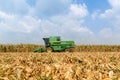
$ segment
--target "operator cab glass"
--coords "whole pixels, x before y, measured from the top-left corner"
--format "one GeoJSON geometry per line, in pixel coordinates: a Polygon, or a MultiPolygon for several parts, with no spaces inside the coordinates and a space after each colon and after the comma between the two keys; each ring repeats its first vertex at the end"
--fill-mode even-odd
{"type": "Polygon", "coordinates": [[[50,46],[49,39],[50,38],[43,38],[43,39],[45,43],[45,47],[49,47],[50,46]]]}

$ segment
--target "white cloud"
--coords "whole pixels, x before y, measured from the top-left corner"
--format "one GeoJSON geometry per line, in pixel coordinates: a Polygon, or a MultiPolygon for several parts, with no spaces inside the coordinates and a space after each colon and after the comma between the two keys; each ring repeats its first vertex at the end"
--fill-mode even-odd
{"type": "Polygon", "coordinates": [[[105,13],[101,14],[102,17],[108,17],[106,18],[110,17],[113,17],[113,15],[116,19],[116,16],[120,15],[120,0],[108,0],[112,8],[110,9],[105,10],[105,13]]]}
{"type": "Polygon", "coordinates": [[[0,12],[0,18],[6,19],[13,18],[13,15],[9,15],[1,11],[0,12]]]}
{"type": "Polygon", "coordinates": [[[108,0],[110,4],[113,8],[120,9],[120,0],[108,0]]]}
{"type": "Polygon", "coordinates": [[[101,37],[108,39],[112,37],[113,37],[113,33],[111,28],[105,28],[101,30],[99,34],[100,34],[101,37]]]}
{"type": "Polygon", "coordinates": [[[64,14],[68,12],[69,7],[71,3],[71,0],[37,0],[36,4],[32,11],[31,10],[31,14],[32,14],[40,18],[47,18],[55,15],[64,14]]]}
{"type": "Polygon", "coordinates": [[[71,16],[82,18],[87,16],[88,14],[87,6],[84,4],[83,5],[79,4],[80,5],[76,4],[72,4],[70,7],[71,12],[70,13],[71,16]]]}
{"type": "Polygon", "coordinates": [[[10,0],[4,1],[6,0],[0,0],[0,11],[6,12],[11,14],[15,14],[24,15],[28,13],[29,13],[30,6],[26,3],[26,0],[10,0]]]}
{"type": "Polygon", "coordinates": [[[120,41],[120,36],[118,31],[117,33],[114,29],[110,28],[104,28],[99,32],[98,39],[98,43],[104,44],[108,44],[108,45],[112,44],[119,45],[120,43],[119,39],[120,41]]]}
{"type": "Polygon", "coordinates": [[[119,27],[120,23],[120,0],[108,0],[110,5],[111,5],[112,8],[108,9],[106,9],[103,13],[97,12],[95,12],[91,15],[93,19],[97,20],[98,22],[99,20],[100,25],[97,25],[100,26],[101,25],[102,26],[98,33],[99,34],[94,34],[96,35],[95,39],[97,40],[95,41],[99,41],[96,43],[107,44],[120,44],[119,39],[120,41],[120,34],[119,36],[120,32],[119,33],[120,29],[120,25],[119,27]]]}
{"type": "Polygon", "coordinates": [[[8,29],[8,31],[19,32],[26,32],[24,33],[30,32],[35,28],[39,26],[40,22],[40,21],[36,19],[31,16],[27,15],[29,16],[23,16],[21,17],[17,15],[11,15],[4,12],[0,11],[0,14],[3,16],[0,16],[0,18],[2,18],[0,25],[1,25],[0,28],[5,29],[5,30],[8,29]],[[4,27],[1,26],[5,25],[4,26],[4,27]]]}
{"type": "Polygon", "coordinates": [[[103,18],[109,18],[113,17],[113,16],[114,13],[112,9],[109,9],[104,12],[106,13],[101,14],[100,17],[103,18]]]}
{"type": "Polygon", "coordinates": [[[92,36],[93,32],[91,30],[86,27],[84,27],[76,26],[72,28],[73,31],[77,33],[84,33],[91,34],[92,36]]]}
{"type": "MultiPolygon", "coordinates": [[[[55,4],[59,6],[55,8],[55,5],[52,5],[52,2],[50,2],[50,6],[49,3],[45,1],[39,0],[35,7],[29,7],[27,15],[20,15],[16,13],[14,14],[6,12],[1,10],[0,13],[1,14],[0,19],[2,19],[0,25],[0,29],[1,41],[4,41],[8,43],[10,42],[11,43],[40,43],[41,40],[42,42],[42,37],[47,36],[54,36],[59,35],[64,39],[72,39],[76,41],[78,43],[80,43],[80,41],[78,39],[79,37],[83,39],[82,40],[81,42],[83,41],[85,42],[89,36],[89,39],[93,34],[93,32],[89,29],[83,25],[84,21],[84,18],[90,13],[87,11],[87,7],[84,3],[83,5],[70,4],[70,1],[68,0],[58,0],[60,1],[52,0],[53,1],[54,1],[58,4],[55,4]],[[61,13],[64,12],[64,8],[66,9],[67,13],[63,14],[61,13]],[[46,17],[48,18],[41,19],[40,16],[46,17]],[[35,13],[35,14],[28,13],[32,11],[35,13]],[[47,16],[46,10],[47,11],[49,15],[47,16]],[[50,14],[48,10],[48,8],[50,10],[50,14]],[[56,11],[54,14],[54,10],[57,10],[56,11]],[[40,14],[41,15],[35,15],[38,14],[40,14]],[[44,12],[44,10],[45,11],[45,15],[44,12]],[[61,9],[59,10],[56,9],[61,9]],[[12,39],[7,39],[10,38],[12,39]],[[43,4],[43,8],[42,6],[43,4]],[[61,3],[58,3],[59,2],[61,3]]],[[[25,6],[26,4],[23,0],[19,2],[22,3],[24,3],[25,6]]],[[[19,4],[18,6],[16,9],[20,8],[19,7],[19,4]]],[[[13,0],[15,3],[19,3],[17,2],[13,0]]],[[[87,41],[88,43],[90,42],[88,41],[87,41]]],[[[24,7],[23,10],[24,12],[24,7]]],[[[17,4],[16,5],[17,7],[17,4]]],[[[26,11],[26,8],[25,9],[26,11]]]]}
{"type": "Polygon", "coordinates": [[[41,20],[39,19],[37,19],[29,15],[25,16],[22,16],[22,17],[19,15],[12,15],[5,12],[0,11],[0,14],[3,16],[0,16],[0,38],[1,36],[0,41],[3,41],[0,43],[38,43],[37,37],[42,36],[39,34],[40,30],[40,26],[41,20]],[[33,38],[36,38],[36,41],[35,42],[31,42],[35,39],[33,38]]]}
{"type": "Polygon", "coordinates": [[[120,30],[120,25],[119,27],[120,23],[120,0],[109,0],[109,2],[112,7],[111,9],[104,10],[106,11],[104,13],[100,14],[100,18],[101,18],[105,20],[106,20],[106,23],[107,21],[109,25],[111,25],[115,30],[116,28],[120,30]]]}
{"type": "MultiPolygon", "coordinates": [[[[84,4],[82,7],[82,5],[78,5],[78,6],[74,4],[71,4],[69,13],[65,15],[58,15],[50,17],[50,19],[45,21],[41,23],[42,25],[43,30],[45,30],[46,34],[49,35],[60,35],[62,38],[67,39],[71,39],[77,42],[78,43],[80,43],[84,41],[85,42],[89,36],[89,39],[91,39],[92,35],[93,37],[93,32],[88,28],[83,25],[84,21],[84,17],[86,17],[88,13],[87,9],[84,4]],[[73,6],[79,10],[80,14],[74,14],[72,13],[76,13],[77,10],[73,10],[73,7],[71,10],[71,6],[72,8],[73,6]],[[78,37],[82,38],[82,41],[77,39],[80,38],[78,37]]],[[[90,40],[86,42],[89,43],[90,43],[90,41],[90,40]]]]}
{"type": "Polygon", "coordinates": [[[20,19],[18,23],[22,26],[24,27],[22,28],[26,30],[23,32],[28,32],[28,33],[33,31],[35,29],[39,27],[41,22],[41,20],[40,19],[36,19],[33,17],[29,15],[28,16],[24,16],[24,17],[20,19]]]}
{"type": "Polygon", "coordinates": [[[86,4],[71,4],[71,0],[37,0],[35,5],[34,6],[30,6],[26,1],[27,0],[9,0],[8,2],[4,1],[0,1],[0,43],[1,41],[4,43],[43,43],[42,38],[42,37],[47,36],[54,36],[58,35],[62,37],[62,39],[67,40],[74,40],[76,43],[81,44],[86,44],[111,43],[120,43],[119,40],[120,42],[120,26],[119,28],[120,22],[120,12],[119,1],[117,0],[109,0],[109,2],[112,7],[111,9],[107,9],[104,13],[100,13],[100,11],[99,10],[95,10],[90,16],[90,14],[87,8],[86,4]],[[103,26],[102,29],[98,30],[98,32],[92,31],[90,27],[89,29],[89,26],[94,26],[91,28],[99,29],[95,27],[103,26]],[[90,22],[86,22],[87,20],[85,19],[90,18],[88,19],[92,21],[90,22]],[[94,19],[94,23],[93,21],[94,19]]]}
{"type": "Polygon", "coordinates": [[[94,20],[98,18],[100,11],[101,10],[95,10],[91,15],[92,19],[94,20]]]}

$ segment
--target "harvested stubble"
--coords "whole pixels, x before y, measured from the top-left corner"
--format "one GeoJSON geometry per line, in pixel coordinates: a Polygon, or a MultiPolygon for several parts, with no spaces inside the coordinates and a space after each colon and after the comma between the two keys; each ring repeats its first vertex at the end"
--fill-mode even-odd
{"type": "Polygon", "coordinates": [[[67,53],[50,53],[52,54],[44,53],[0,53],[0,80],[120,80],[120,53],[118,52],[112,52],[108,53],[102,52],[91,52],[93,53],[87,52],[82,52],[84,53],[77,52],[71,53],[65,52],[67,53]]]}

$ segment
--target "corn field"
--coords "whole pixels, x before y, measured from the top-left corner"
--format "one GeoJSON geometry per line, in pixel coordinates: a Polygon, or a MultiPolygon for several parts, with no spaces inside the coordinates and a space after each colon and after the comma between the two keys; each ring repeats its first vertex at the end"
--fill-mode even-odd
{"type": "Polygon", "coordinates": [[[16,45],[10,44],[1,44],[0,47],[0,80],[120,80],[120,46],[112,45],[113,46],[105,45],[86,45],[76,46],[73,50],[72,48],[72,52],[57,52],[49,53],[45,52],[41,53],[33,53],[32,51],[36,48],[41,47],[45,47],[41,45],[27,44],[20,44],[16,45]]]}
{"type": "MultiPolygon", "coordinates": [[[[79,46],[80,45],[77,46],[73,49],[70,51],[75,52],[120,52],[120,45],[81,45],[79,46]]],[[[11,44],[1,44],[0,47],[0,52],[31,52],[35,49],[39,47],[45,47],[43,45],[39,45],[29,44],[15,44],[17,45],[11,44]]]]}
{"type": "Polygon", "coordinates": [[[56,53],[29,53],[25,52],[23,53],[0,53],[0,80],[120,80],[120,53],[118,52],[76,52],[68,53],[70,52],[56,53]]]}
{"type": "Polygon", "coordinates": [[[39,47],[43,47],[39,45],[29,44],[1,44],[0,47],[0,52],[32,52],[35,48],[39,47]]]}

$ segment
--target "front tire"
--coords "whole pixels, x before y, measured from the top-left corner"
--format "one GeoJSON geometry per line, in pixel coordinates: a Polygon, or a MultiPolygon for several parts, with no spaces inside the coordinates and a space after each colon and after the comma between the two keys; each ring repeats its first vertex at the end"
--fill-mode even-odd
{"type": "Polygon", "coordinates": [[[69,49],[65,49],[65,52],[70,52],[70,50],[69,49]]]}
{"type": "Polygon", "coordinates": [[[52,48],[48,47],[47,50],[48,53],[51,53],[53,51],[52,48]]]}

